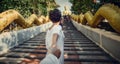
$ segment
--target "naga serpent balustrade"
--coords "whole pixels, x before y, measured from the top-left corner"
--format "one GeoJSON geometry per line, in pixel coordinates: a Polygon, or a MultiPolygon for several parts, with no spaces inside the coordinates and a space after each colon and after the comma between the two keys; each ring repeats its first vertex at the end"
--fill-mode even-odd
{"type": "Polygon", "coordinates": [[[21,26],[21,27],[26,28],[33,26],[32,24],[35,23],[33,24],[40,25],[49,21],[49,19],[47,15],[46,18],[43,16],[39,17],[39,18],[34,14],[32,14],[29,18],[25,19],[20,13],[15,10],[7,10],[7,11],[0,13],[0,31],[4,30],[5,26],[6,27],[13,22],[15,22],[21,26]]]}
{"type": "Polygon", "coordinates": [[[90,26],[93,27],[97,27],[97,26],[101,21],[101,20],[105,18],[106,20],[107,18],[108,22],[113,29],[117,32],[120,33],[120,8],[119,7],[112,4],[106,4],[102,6],[101,6],[95,14],[93,17],[93,14],[89,11],[84,14],[81,13],[80,15],[76,15],[72,14],[71,17],[76,21],[80,23],[85,25],[86,23],[90,26]]]}

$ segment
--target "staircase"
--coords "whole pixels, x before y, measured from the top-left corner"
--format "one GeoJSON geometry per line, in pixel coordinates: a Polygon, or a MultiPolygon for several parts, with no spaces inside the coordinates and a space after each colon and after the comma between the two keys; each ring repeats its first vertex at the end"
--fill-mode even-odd
{"type": "MultiPolygon", "coordinates": [[[[64,22],[63,28],[65,36],[64,51],[65,55],[64,64],[120,64],[120,63],[113,58],[93,42],[90,40],[80,32],[76,30],[76,29],[72,24],[71,22],[64,22]]],[[[11,49],[6,53],[0,56],[0,64],[39,64],[40,61],[44,58],[46,54],[45,41],[45,34],[44,32],[39,34],[38,35],[31,39],[11,49]]]]}

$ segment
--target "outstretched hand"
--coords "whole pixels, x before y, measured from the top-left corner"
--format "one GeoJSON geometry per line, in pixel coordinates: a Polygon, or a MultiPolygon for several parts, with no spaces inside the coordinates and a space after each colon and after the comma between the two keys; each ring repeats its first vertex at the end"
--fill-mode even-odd
{"type": "Polygon", "coordinates": [[[60,48],[59,50],[58,48],[52,53],[58,58],[59,58],[61,54],[60,48]]]}
{"type": "Polygon", "coordinates": [[[54,48],[50,48],[50,50],[48,50],[48,52],[54,54],[58,59],[60,57],[61,53],[60,49],[56,47],[52,47],[54,48]]]}

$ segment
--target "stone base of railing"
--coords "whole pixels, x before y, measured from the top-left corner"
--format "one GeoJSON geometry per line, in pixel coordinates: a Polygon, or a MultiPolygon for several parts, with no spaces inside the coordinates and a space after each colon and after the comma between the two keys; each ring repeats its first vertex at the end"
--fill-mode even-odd
{"type": "Polygon", "coordinates": [[[86,26],[76,22],[73,20],[72,22],[73,24],[77,29],[78,30],[81,32],[87,37],[98,45],[105,51],[119,61],[120,61],[120,34],[115,33],[107,31],[103,30],[105,29],[92,28],[88,26],[86,26]]]}
{"type": "Polygon", "coordinates": [[[14,47],[24,42],[25,41],[30,40],[28,39],[32,38],[42,32],[46,31],[46,29],[50,27],[52,24],[53,23],[49,22],[47,23],[39,26],[35,26],[30,28],[24,29],[17,31],[7,32],[0,34],[0,55],[6,53],[9,49],[14,47]]]}

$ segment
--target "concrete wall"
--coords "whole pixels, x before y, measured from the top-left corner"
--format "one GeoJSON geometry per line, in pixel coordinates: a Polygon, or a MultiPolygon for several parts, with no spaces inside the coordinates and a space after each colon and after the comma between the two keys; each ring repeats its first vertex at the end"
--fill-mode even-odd
{"type": "Polygon", "coordinates": [[[11,48],[12,48],[17,45],[24,42],[25,41],[29,40],[29,39],[34,37],[36,35],[42,32],[46,31],[46,29],[50,27],[52,24],[51,22],[38,26],[35,26],[30,28],[24,29],[17,31],[7,32],[0,34],[0,54],[2,54],[6,52],[11,48]]]}
{"type": "Polygon", "coordinates": [[[81,32],[87,37],[98,45],[108,53],[115,58],[120,61],[120,34],[110,32],[100,29],[95,28],[91,28],[91,27],[80,24],[74,21],[72,22],[73,24],[77,29],[78,30],[81,32]]]}

